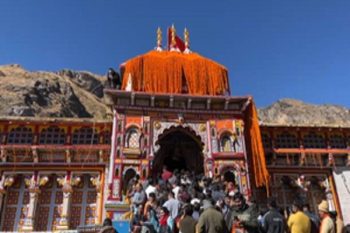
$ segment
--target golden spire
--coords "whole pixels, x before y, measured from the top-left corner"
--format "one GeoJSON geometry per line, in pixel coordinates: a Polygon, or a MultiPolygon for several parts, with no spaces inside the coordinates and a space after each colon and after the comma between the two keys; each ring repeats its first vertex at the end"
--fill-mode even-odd
{"type": "Polygon", "coordinates": [[[171,47],[174,48],[175,48],[176,44],[175,38],[176,32],[176,30],[174,24],[172,24],[171,31],[171,47]]]}
{"type": "Polygon", "coordinates": [[[189,48],[189,32],[187,28],[185,28],[184,31],[184,36],[185,44],[185,48],[189,48]]]}
{"type": "Polygon", "coordinates": [[[158,27],[157,32],[157,48],[155,49],[160,50],[161,50],[162,46],[162,32],[160,28],[161,27],[158,27]]]}

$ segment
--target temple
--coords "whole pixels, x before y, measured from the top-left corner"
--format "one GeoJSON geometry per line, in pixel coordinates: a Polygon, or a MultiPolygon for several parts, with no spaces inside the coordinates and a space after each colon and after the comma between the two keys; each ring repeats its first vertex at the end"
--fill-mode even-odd
{"type": "Polygon", "coordinates": [[[338,127],[292,125],[272,125],[260,123],[252,96],[232,96],[229,84],[228,72],[225,67],[190,50],[188,30],[186,28],[183,42],[176,34],[175,27],[171,27],[168,33],[169,40],[167,48],[163,48],[161,30],[157,31],[157,44],[155,49],[142,55],[134,57],[122,64],[120,70],[122,81],[120,88],[106,87],[104,92],[107,103],[113,110],[113,120],[47,118],[43,119],[2,117],[0,121],[0,149],[1,153],[0,180],[0,231],[41,231],[74,230],[80,227],[99,225],[106,216],[117,222],[124,219],[130,208],[125,196],[127,184],[137,175],[143,180],[160,174],[164,165],[170,170],[186,170],[209,177],[221,176],[235,184],[240,192],[250,201],[265,205],[268,196],[276,196],[279,206],[288,208],[295,197],[308,199],[314,211],[321,200],[327,199],[332,210],[336,210],[344,220],[350,219],[349,208],[349,178],[344,175],[349,173],[350,159],[350,128],[338,127]]]}

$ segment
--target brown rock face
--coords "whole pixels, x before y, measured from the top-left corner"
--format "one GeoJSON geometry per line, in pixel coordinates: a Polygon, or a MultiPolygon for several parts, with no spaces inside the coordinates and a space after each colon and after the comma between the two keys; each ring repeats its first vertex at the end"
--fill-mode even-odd
{"type": "MultiPolygon", "coordinates": [[[[44,117],[67,117],[105,119],[111,114],[110,108],[104,103],[103,89],[106,84],[106,77],[101,76],[84,71],[74,71],[65,69],[57,72],[30,72],[15,64],[11,65],[0,66],[0,116],[21,116],[44,117]]],[[[289,99],[283,99],[278,101],[270,106],[258,110],[260,121],[264,124],[282,125],[319,126],[333,126],[350,127],[350,110],[341,106],[331,105],[311,105],[297,100],[289,99]]]]}
{"type": "Polygon", "coordinates": [[[350,110],[344,107],[333,105],[316,105],[308,104],[298,100],[290,99],[282,99],[265,108],[259,109],[258,112],[260,121],[264,124],[285,125],[315,126],[333,126],[350,127],[350,110]]]}
{"type": "Polygon", "coordinates": [[[33,72],[27,71],[18,65],[9,65],[5,66],[0,66],[0,116],[23,116],[46,117],[82,117],[102,119],[106,117],[110,112],[109,108],[103,103],[103,77],[86,72],[80,72],[65,70],[56,73],[50,72],[33,72]]]}

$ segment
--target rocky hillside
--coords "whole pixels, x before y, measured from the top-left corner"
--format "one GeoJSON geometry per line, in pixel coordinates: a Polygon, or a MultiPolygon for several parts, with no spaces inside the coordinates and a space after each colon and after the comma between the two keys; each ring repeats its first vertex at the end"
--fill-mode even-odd
{"type": "Polygon", "coordinates": [[[298,100],[290,99],[282,99],[265,108],[258,110],[259,117],[261,122],[265,124],[289,125],[330,126],[335,126],[350,127],[350,110],[344,107],[333,105],[316,105],[308,104],[298,100]]]}
{"type": "Polygon", "coordinates": [[[79,72],[68,70],[59,71],[55,73],[51,72],[31,72],[24,69],[18,65],[8,65],[0,67],[0,116],[25,116],[48,117],[84,117],[101,119],[106,117],[110,112],[109,108],[103,103],[103,87],[105,78],[88,72],[79,72]]]}
{"type": "MultiPolygon", "coordinates": [[[[111,113],[110,108],[106,106],[103,96],[103,88],[105,84],[106,78],[89,72],[81,72],[69,70],[63,70],[56,72],[31,72],[24,69],[18,65],[7,65],[5,66],[0,66],[0,116],[24,116],[47,117],[72,117],[79,118],[84,117],[100,119],[106,119],[111,113]]],[[[289,99],[282,99],[268,107],[258,110],[260,121],[265,124],[302,125],[341,126],[350,127],[350,110],[336,105],[311,105],[297,100],[289,99]]]]}

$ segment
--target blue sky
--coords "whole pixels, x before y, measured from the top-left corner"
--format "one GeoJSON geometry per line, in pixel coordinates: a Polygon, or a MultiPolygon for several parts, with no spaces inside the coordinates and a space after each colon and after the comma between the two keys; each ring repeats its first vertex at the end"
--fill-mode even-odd
{"type": "Polygon", "coordinates": [[[322,0],[258,0],[186,1],[138,0],[119,1],[105,0],[69,0],[51,1],[45,0],[29,1],[1,0],[0,5],[0,64],[8,64],[17,63],[30,70],[42,70],[55,71],[65,68],[77,70],[86,70],[104,75],[108,67],[118,68],[123,61],[153,49],[155,45],[157,26],[162,27],[165,36],[166,28],[174,23],[180,36],[186,26],[190,30],[191,49],[226,66],[229,70],[232,95],[253,95],[259,107],[266,106],[281,98],[297,98],[309,103],[324,104],[336,104],[350,107],[350,1],[322,0]]]}

